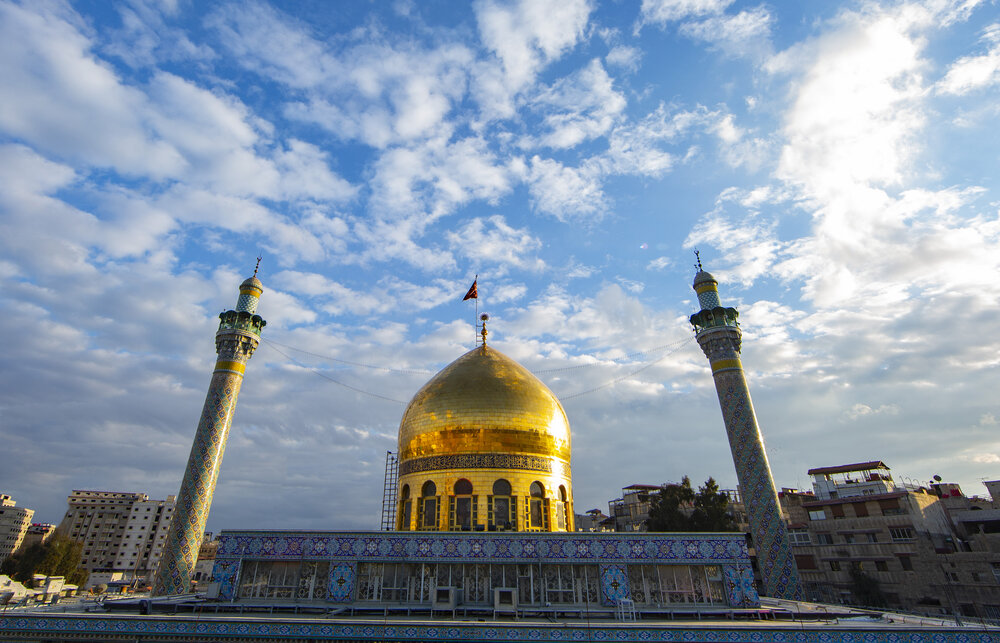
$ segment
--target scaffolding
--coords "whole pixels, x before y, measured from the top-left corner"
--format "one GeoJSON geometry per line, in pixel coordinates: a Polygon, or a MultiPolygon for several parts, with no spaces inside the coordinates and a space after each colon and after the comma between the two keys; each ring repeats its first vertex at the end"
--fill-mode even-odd
{"type": "Polygon", "coordinates": [[[387,450],[386,459],[382,511],[381,530],[386,531],[391,531],[395,529],[395,520],[398,473],[398,459],[395,453],[387,450]]]}

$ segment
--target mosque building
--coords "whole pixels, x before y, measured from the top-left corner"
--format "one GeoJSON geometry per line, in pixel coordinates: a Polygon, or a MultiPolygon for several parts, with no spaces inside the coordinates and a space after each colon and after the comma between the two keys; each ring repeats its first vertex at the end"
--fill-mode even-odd
{"type": "MultiPolygon", "coordinates": [[[[178,505],[150,599],[103,604],[137,614],[34,613],[30,618],[0,615],[0,638],[6,640],[253,641],[556,641],[601,640],[704,642],[758,640],[778,643],[910,641],[914,643],[987,643],[994,631],[973,637],[957,628],[908,624],[836,622],[836,616],[860,616],[848,609],[814,611],[805,620],[771,625],[759,619],[812,610],[792,599],[763,604],[755,583],[746,537],[741,533],[574,533],[570,425],[554,393],[526,369],[487,343],[484,322],[481,343],[433,376],[411,400],[400,421],[394,530],[353,532],[331,531],[225,530],[219,536],[212,583],[204,599],[186,595],[215,486],[242,379],[266,322],[255,312],[264,287],[255,275],[242,284],[236,309],[222,313],[216,339],[217,360],[178,499],[178,505]]],[[[700,269],[695,283],[702,309],[690,319],[712,368],[741,485],[754,497],[748,506],[765,591],[775,598],[795,599],[801,590],[784,529],[773,520],[774,488],[739,357],[741,337],[735,309],[720,307],[715,278],[700,269]]]]}

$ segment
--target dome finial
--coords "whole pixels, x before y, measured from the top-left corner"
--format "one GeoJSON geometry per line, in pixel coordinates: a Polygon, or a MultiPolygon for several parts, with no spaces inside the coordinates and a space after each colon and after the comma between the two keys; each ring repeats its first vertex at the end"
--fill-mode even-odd
{"type": "Polygon", "coordinates": [[[702,272],[703,270],[702,264],[700,258],[700,254],[697,248],[695,248],[694,253],[696,257],[696,262],[695,267],[698,272],[702,272]]]}
{"type": "Polygon", "coordinates": [[[256,277],[258,272],[260,263],[262,259],[262,255],[258,255],[256,262],[255,269],[252,277],[256,277]]]}
{"type": "Polygon", "coordinates": [[[488,331],[486,327],[486,323],[489,319],[489,315],[487,313],[483,313],[480,317],[482,324],[481,332],[480,332],[482,339],[482,343],[485,347],[487,340],[488,331]]]}

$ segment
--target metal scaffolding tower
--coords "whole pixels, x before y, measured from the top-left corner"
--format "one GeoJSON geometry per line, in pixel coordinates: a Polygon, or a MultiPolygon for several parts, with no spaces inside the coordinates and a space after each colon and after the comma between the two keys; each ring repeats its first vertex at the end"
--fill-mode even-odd
{"type": "Polygon", "coordinates": [[[397,496],[398,466],[398,459],[395,453],[387,450],[386,459],[383,502],[382,509],[381,531],[391,531],[395,529],[396,500],[397,496]]]}

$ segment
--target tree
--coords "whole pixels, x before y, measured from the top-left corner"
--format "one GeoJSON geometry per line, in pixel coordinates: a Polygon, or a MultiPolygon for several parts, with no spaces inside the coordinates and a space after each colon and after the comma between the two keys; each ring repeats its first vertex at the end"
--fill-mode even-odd
{"type": "Polygon", "coordinates": [[[874,607],[884,607],[887,603],[886,598],[881,589],[878,580],[864,573],[860,563],[852,566],[849,572],[851,580],[851,591],[857,603],[863,606],[874,607]]]}
{"type": "Polygon", "coordinates": [[[663,532],[691,531],[691,524],[688,514],[695,499],[695,495],[688,476],[684,476],[680,484],[673,483],[662,485],[659,492],[652,498],[650,507],[649,516],[646,523],[648,531],[663,532]]]}
{"type": "Polygon", "coordinates": [[[35,574],[43,574],[47,576],[63,576],[69,584],[84,585],[90,573],[80,567],[83,545],[62,534],[57,533],[42,544],[36,543],[22,552],[8,557],[0,567],[0,572],[10,576],[21,583],[29,583],[35,574]]]}
{"type": "Polygon", "coordinates": [[[710,477],[698,491],[694,499],[694,510],[691,515],[691,522],[693,529],[697,531],[720,532],[737,531],[737,527],[729,511],[729,497],[724,493],[720,492],[714,478],[710,477]]]}
{"type": "Polygon", "coordinates": [[[692,487],[688,476],[684,476],[681,482],[662,485],[659,492],[653,496],[650,506],[649,517],[646,523],[647,530],[653,532],[716,531],[737,531],[737,527],[729,511],[729,497],[720,491],[715,480],[711,477],[695,492],[692,487]]]}

